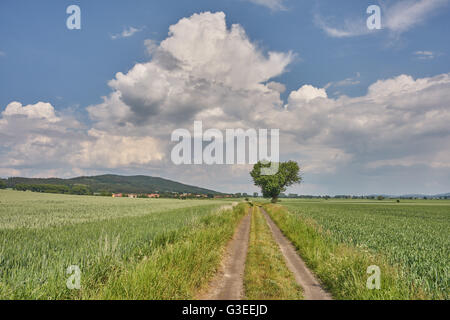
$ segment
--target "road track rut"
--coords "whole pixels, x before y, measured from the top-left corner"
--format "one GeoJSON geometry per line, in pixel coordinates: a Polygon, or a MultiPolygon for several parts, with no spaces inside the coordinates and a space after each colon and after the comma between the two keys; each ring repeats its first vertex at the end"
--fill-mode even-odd
{"type": "Polygon", "coordinates": [[[297,282],[303,289],[303,293],[305,300],[331,300],[332,298],[330,294],[324,290],[320,283],[306,265],[302,258],[300,257],[292,243],[286,238],[278,227],[273,221],[263,208],[259,208],[265,217],[275,240],[277,242],[284,257],[288,268],[294,275],[297,282]]]}
{"type": "Polygon", "coordinates": [[[223,261],[218,273],[212,280],[206,293],[199,296],[198,299],[203,300],[239,300],[244,298],[244,291],[243,280],[248,247],[251,219],[251,208],[250,208],[247,215],[242,219],[231,241],[228,243],[223,261]]]}

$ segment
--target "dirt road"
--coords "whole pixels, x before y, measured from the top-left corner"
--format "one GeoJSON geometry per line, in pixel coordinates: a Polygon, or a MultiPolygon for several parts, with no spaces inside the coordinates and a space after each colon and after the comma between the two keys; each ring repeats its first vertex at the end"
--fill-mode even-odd
{"type": "Polygon", "coordinates": [[[330,300],[332,299],[331,295],[324,290],[312,272],[308,268],[296,251],[295,247],[292,244],[282,233],[263,208],[259,208],[264,215],[275,240],[278,244],[283,255],[286,261],[286,264],[289,269],[294,275],[297,282],[303,289],[305,293],[303,293],[305,300],[330,300]]]}
{"type": "Polygon", "coordinates": [[[207,292],[199,296],[198,299],[203,300],[238,300],[244,298],[244,294],[243,279],[248,246],[251,218],[250,220],[251,211],[251,207],[248,214],[241,221],[232,239],[227,246],[225,255],[220,269],[218,273],[212,281],[207,292]]]}

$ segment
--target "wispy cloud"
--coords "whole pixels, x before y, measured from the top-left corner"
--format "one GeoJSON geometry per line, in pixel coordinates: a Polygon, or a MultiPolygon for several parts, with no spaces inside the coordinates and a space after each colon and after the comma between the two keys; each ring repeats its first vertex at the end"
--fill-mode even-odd
{"type": "Polygon", "coordinates": [[[132,36],[136,33],[142,31],[142,28],[140,29],[129,26],[131,27],[124,28],[124,30],[120,33],[111,35],[111,39],[115,40],[115,39],[131,37],[132,36]]]}
{"type": "Polygon", "coordinates": [[[396,33],[402,33],[412,28],[428,19],[431,15],[435,14],[437,10],[444,6],[448,5],[449,0],[403,0],[390,6],[385,9],[385,27],[396,33]]]}
{"type": "Polygon", "coordinates": [[[417,51],[413,54],[419,59],[426,60],[430,60],[435,58],[435,53],[431,51],[417,51]]]}
{"type": "Polygon", "coordinates": [[[5,56],[6,56],[6,53],[2,51],[0,51],[0,57],[5,56]]]}
{"type": "MultiPolygon", "coordinates": [[[[381,14],[382,28],[389,31],[392,35],[397,36],[411,29],[424,22],[443,7],[448,5],[450,0],[402,0],[389,5],[381,3],[382,10],[381,14]]],[[[315,23],[320,28],[329,36],[338,38],[359,36],[373,33],[374,30],[369,30],[366,25],[366,20],[367,16],[362,15],[356,18],[355,17],[347,18],[338,25],[329,23],[328,19],[323,17],[319,14],[315,14],[315,23]]]]}
{"type": "Polygon", "coordinates": [[[354,77],[349,77],[345,79],[338,81],[334,82],[330,82],[323,88],[327,89],[331,87],[336,87],[334,88],[341,87],[345,87],[360,84],[360,76],[361,76],[359,72],[357,72],[354,77]]]}
{"type": "Polygon", "coordinates": [[[372,30],[367,29],[366,22],[362,18],[356,19],[347,19],[342,22],[340,27],[334,26],[325,18],[318,14],[314,15],[314,21],[316,25],[320,28],[328,35],[332,37],[339,38],[351,37],[363,35],[368,33],[372,30]]]}
{"type": "Polygon", "coordinates": [[[255,4],[261,5],[269,8],[274,11],[277,11],[286,10],[286,8],[283,3],[285,1],[283,0],[247,0],[255,4]]]}

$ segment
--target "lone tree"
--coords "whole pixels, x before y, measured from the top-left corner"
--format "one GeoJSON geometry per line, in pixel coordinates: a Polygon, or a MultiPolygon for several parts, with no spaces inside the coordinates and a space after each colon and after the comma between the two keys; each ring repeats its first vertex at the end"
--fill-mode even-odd
{"type": "Polygon", "coordinates": [[[255,185],[261,187],[262,193],[265,198],[272,198],[272,203],[276,203],[278,201],[278,197],[280,193],[285,191],[287,187],[297,183],[300,183],[302,179],[299,173],[300,169],[297,162],[292,161],[284,162],[279,164],[278,173],[271,175],[261,175],[261,169],[266,167],[267,168],[271,167],[271,162],[265,163],[261,163],[260,161],[254,165],[253,169],[250,173],[253,179],[255,185]]]}

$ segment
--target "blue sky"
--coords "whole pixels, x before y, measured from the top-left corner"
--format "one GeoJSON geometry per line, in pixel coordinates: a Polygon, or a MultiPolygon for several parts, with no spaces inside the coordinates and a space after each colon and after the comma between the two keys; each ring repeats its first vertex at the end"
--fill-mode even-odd
{"type": "Polygon", "coordinates": [[[427,21],[396,39],[382,30],[363,36],[337,39],[329,37],[314,23],[314,15],[319,14],[335,19],[338,23],[348,18],[364,18],[370,16],[365,13],[367,6],[379,1],[285,1],[286,10],[274,11],[264,6],[241,0],[206,1],[192,3],[173,1],[2,1],[0,14],[1,28],[0,32],[1,50],[5,55],[0,61],[1,72],[0,79],[0,105],[5,106],[14,99],[30,103],[40,100],[52,101],[57,109],[76,105],[85,106],[99,101],[100,97],[110,92],[106,82],[119,71],[125,72],[138,62],[147,60],[143,43],[144,39],[163,40],[167,35],[168,27],[180,19],[202,11],[225,11],[228,25],[238,23],[242,25],[250,38],[265,48],[278,51],[294,51],[299,57],[279,80],[286,84],[288,91],[297,89],[299,85],[307,83],[322,87],[331,82],[353,77],[359,72],[361,76],[360,84],[345,89],[345,93],[351,95],[364,93],[371,82],[405,73],[418,77],[426,77],[442,72],[450,65],[449,41],[445,41],[445,32],[450,26],[450,9],[436,14],[427,21]],[[78,31],[68,30],[64,23],[69,15],[64,11],[70,4],[79,4],[82,11],[82,29],[78,31]],[[112,40],[111,35],[119,33],[130,25],[143,30],[128,38],[112,40]],[[422,60],[413,55],[417,51],[432,51],[440,56],[430,60],[422,60]]]}
{"type": "MultiPolygon", "coordinates": [[[[182,19],[204,12],[223,12],[228,30],[235,24],[239,24],[249,40],[264,56],[270,51],[293,54],[282,72],[275,72],[270,80],[283,84],[285,89],[280,95],[281,105],[300,106],[299,102],[288,103],[290,94],[305,85],[326,89],[327,97],[335,103],[343,95],[356,99],[367,96],[369,87],[379,80],[395,79],[402,74],[415,79],[434,79],[449,72],[450,60],[447,30],[450,30],[450,8],[447,0],[404,0],[394,1],[360,0],[328,1],[234,0],[189,2],[185,1],[13,1],[5,0],[0,3],[0,111],[4,111],[12,101],[20,102],[23,107],[41,102],[49,103],[58,117],[76,122],[71,132],[81,132],[80,136],[69,138],[80,143],[90,129],[107,131],[104,122],[86,107],[98,105],[116,89],[107,84],[121,71],[124,75],[137,64],[144,64],[153,59],[144,44],[144,40],[152,40],[157,46],[168,37],[169,27],[182,19]],[[367,7],[373,4],[380,5],[383,30],[368,30],[365,25],[367,7]],[[82,30],[67,30],[66,25],[66,8],[74,3],[81,7],[82,30]],[[347,36],[338,37],[329,30],[338,30],[347,36]],[[121,36],[128,29],[128,36],[121,36]]],[[[443,179],[450,176],[446,165],[427,167],[428,162],[444,164],[450,159],[436,148],[422,151],[436,156],[431,159],[423,158],[419,149],[414,156],[412,150],[385,146],[372,154],[342,147],[342,141],[331,141],[326,142],[313,140],[304,141],[303,146],[315,151],[310,155],[287,148],[282,154],[300,161],[314,158],[316,150],[338,150],[358,163],[341,164],[333,170],[305,171],[305,185],[292,190],[303,193],[334,193],[381,192],[386,189],[391,192],[449,192],[450,185],[443,179]],[[417,171],[430,187],[411,187],[410,179],[417,178],[417,171]],[[402,177],[391,189],[389,179],[399,180],[388,172],[394,168],[402,177]],[[377,152],[382,152],[384,156],[373,156],[377,152]]],[[[74,171],[52,159],[48,161],[55,170],[33,161],[33,157],[21,149],[13,149],[37,137],[31,132],[18,140],[5,138],[0,148],[5,158],[17,157],[21,159],[0,168],[0,176],[21,175],[71,175],[109,172],[155,174],[172,178],[181,176],[179,172],[152,162],[103,166],[98,164],[86,164],[74,171]]],[[[227,191],[235,187],[224,177],[214,176],[217,183],[208,182],[207,186],[227,191]]],[[[144,137],[142,128],[121,132],[118,136],[144,137]]],[[[252,191],[247,177],[239,179],[237,185],[245,191],[252,191]]],[[[184,182],[202,184],[202,180],[187,174],[180,177],[184,182]]],[[[425,132],[415,142],[437,134],[448,138],[448,130],[437,133],[425,132]]],[[[436,110],[449,111],[448,101],[437,101],[436,110]]],[[[385,125],[386,131],[393,127],[390,120],[385,125]]],[[[301,132],[289,132],[294,136],[303,137],[301,132]]],[[[207,169],[200,177],[210,177],[207,169]]],[[[114,124],[107,127],[114,132],[114,124]]],[[[411,129],[420,125],[411,123],[411,129]]],[[[339,139],[345,136],[341,129],[339,139]]]]}

